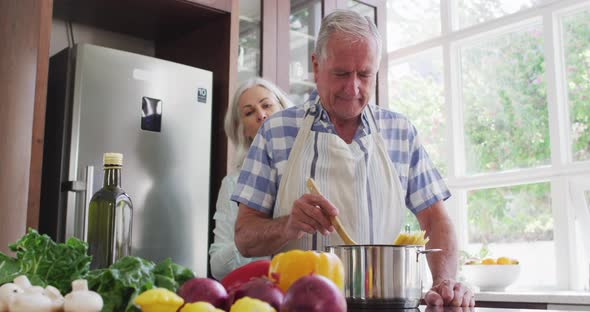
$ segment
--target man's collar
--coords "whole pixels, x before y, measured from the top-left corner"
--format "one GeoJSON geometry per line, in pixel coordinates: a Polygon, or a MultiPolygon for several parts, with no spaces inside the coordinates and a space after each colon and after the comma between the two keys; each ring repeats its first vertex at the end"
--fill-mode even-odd
{"type": "MultiPolygon", "coordinates": [[[[327,123],[332,124],[332,123],[327,112],[324,108],[319,97],[319,95],[316,89],[314,89],[311,94],[308,102],[310,105],[309,110],[312,115],[317,116],[319,115],[319,120],[327,123]]],[[[368,131],[369,127],[369,110],[367,105],[363,110],[361,114],[361,129],[368,131]]]]}

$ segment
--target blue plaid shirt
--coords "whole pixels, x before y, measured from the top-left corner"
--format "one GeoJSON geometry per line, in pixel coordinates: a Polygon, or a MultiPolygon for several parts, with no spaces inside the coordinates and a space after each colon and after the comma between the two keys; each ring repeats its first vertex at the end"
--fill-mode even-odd
{"type": "MultiPolygon", "coordinates": [[[[260,128],[251,146],[240,173],[235,190],[231,199],[262,212],[272,215],[274,205],[280,182],[296,137],[305,117],[307,111],[317,117],[312,126],[312,131],[336,134],[335,129],[326,112],[313,95],[311,100],[302,105],[289,108],[274,114],[267,119],[260,128]]],[[[405,116],[378,106],[372,106],[376,121],[385,143],[388,154],[398,173],[401,185],[406,194],[405,198],[406,206],[415,214],[428,207],[440,200],[446,200],[451,195],[446,185],[421,144],[416,129],[405,116]]],[[[362,122],[353,139],[357,140],[369,133],[368,119],[371,115],[366,108],[361,115],[362,122]]]]}

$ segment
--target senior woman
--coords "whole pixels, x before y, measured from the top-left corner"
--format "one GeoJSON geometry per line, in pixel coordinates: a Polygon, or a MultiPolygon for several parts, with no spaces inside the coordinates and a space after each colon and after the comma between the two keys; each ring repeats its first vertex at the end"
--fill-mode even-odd
{"type": "Polygon", "coordinates": [[[225,116],[224,128],[227,135],[235,147],[235,154],[231,172],[223,180],[218,196],[214,218],[216,225],[214,231],[214,242],[209,249],[211,270],[212,276],[219,280],[236,268],[252,261],[266,258],[246,258],[241,255],[234,244],[234,227],[237,216],[238,206],[236,202],[231,201],[230,197],[234,190],[242,163],[260,126],[270,115],[292,105],[280,89],[270,82],[261,78],[251,78],[240,85],[235,93],[231,104],[225,116]]]}

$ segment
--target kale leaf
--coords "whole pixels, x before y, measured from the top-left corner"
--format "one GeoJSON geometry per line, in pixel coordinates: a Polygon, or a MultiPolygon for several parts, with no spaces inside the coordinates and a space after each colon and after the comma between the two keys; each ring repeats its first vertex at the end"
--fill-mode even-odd
{"type": "Polygon", "coordinates": [[[133,302],[135,298],[144,291],[156,287],[164,287],[174,292],[186,281],[194,277],[194,273],[190,270],[173,262],[168,258],[156,264],[151,261],[137,257],[130,256],[119,259],[108,268],[89,271],[91,256],[87,255],[88,244],[76,238],[70,238],[64,243],[55,243],[49,236],[40,234],[31,228],[29,232],[8,248],[17,253],[15,258],[0,253],[0,285],[13,281],[18,275],[26,275],[32,284],[43,287],[51,285],[59,289],[62,294],[70,293],[71,287],[71,282],[77,279],[87,278],[89,288],[102,296],[104,304],[102,311],[107,312],[115,311],[140,312],[133,302]]]}
{"type": "Polygon", "coordinates": [[[10,257],[1,253],[0,254],[0,285],[5,283],[12,282],[14,278],[18,276],[20,271],[20,266],[16,259],[10,257]]]}
{"type": "Polygon", "coordinates": [[[36,231],[30,228],[29,232],[13,244],[9,245],[9,248],[16,253],[16,260],[0,253],[0,262],[8,268],[5,274],[3,269],[0,275],[0,284],[12,281],[17,275],[26,275],[33,285],[44,286],[51,285],[59,289],[62,294],[68,293],[71,289],[71,281],[78,279],[83,278],[89,270],[91,259],[87,254],[88,247],[86,243],[76,238],[70,238],[64,243],[55,243],[49,236],[40,234],[36,231]],[[18,270],[14,270],[18,264],[18,270]]]}
{"type": "Polygon", "coordinates": [[[151,261],[136,257],[130,256],[119,259],[108,268],[90,271],[88,275],[88,282],[89,288],[99,293],[102,297],[105,305],[102,312],[120,311],[131,312],[139,311],[133,302],[135,298],[144,291],[156,287],[163,287],[175,292],[180,285],[190,278],[194,277],[194,273],[188,269],[174,263],[169,259],[164,260],[156,265],[151,261]]]}

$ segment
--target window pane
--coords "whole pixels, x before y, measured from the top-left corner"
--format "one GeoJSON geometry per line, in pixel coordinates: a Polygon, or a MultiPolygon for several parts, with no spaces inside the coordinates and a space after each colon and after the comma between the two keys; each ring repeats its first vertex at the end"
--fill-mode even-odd
{"type": "Polygon", "coordinates": [[[550,159],[550,149],[546,89],[544,78],[545,66],[543,48],[542,25],[536,24],[523,29],[495,36],[471,45],[460,47],[462,96],[464,115],[466,174],[503,171],[511,169],[533,167],[548,164],[550,159]]]}
{"type": "Polygon", "coordinates": [[[586,11],[565,17],[562,20],[566,74],[568,93],[569,109],[571,126],[572,148],[573,159],[576,161],[585,161],[590,160],[590,9],[586,11]]]}
{"type": "Polygon", "coordinates": [[[405,216],[404,225],[402,229],[403,230],[405,230],[407,226],[408,228],[409,226],[410,231],[417,231],[421,230],[421,228],[418,221],[416,217],[409,209],[405,209],[405,216]]]}
{"type": "Polygon", "coordinates": [[[556,285],[555,258],[555,248],[553,232],[553,222],[550,193],[550,182],[472,191],[468,193],[468,252],[476,255],[485,243],[492,257],[507,256],[519,260],[521,265],[521,272],[519,278],[512,287],[550,287],[556,285]]]}
{"type": "Polygon", "coordinates": [[[407,46],[418,43],[437,36],[441,35],[440,0],[422,0],[418,1],[387,1],[387,31],[388,37],[387,39],[388,51],[392,51],[407,46]]]}
{"type": "Polygon", "coordinates": [[[348,3],[348,9],[349,9],[358,13],[364,16],[368,17],[376,23],[375,8],[375,7],[369,5],[355,0],[349,0],[348,3]]]}
{"type": "Polygon", "coordinates": [[[322,20],[322,0],[314,0],[308,1],[302,0],[300,1],[291,1],[290,28],[290,62],[289,67],[290,89],[289,88],[290,97],[294,103],[304,103],[309,97],[315,86],[313,78],[313,70],[311,58],[315,44],[315,40],[322,20]]]}
{"type": "Polygon", "coordinates": [[[446,148],[448,148],[446,138],[446,129],[447,125],[444,95],[444,78],[442,60],[442,50],[438,48],[417,55],[400,63],[390,61],[389,76],[389,104],[391,109],[406,115],[416,127],[420,135],[421,140],[434,163],[444,176],[446,172],[446,148]]]}
{"type": "Polygon", "coordinates": [[[544,0],[457,0],[457,11],[459,24],[459,28],[464,28],[498,18],[507,15],[512,14],[524,9],[529,8],[540,3],[544,0]]]}
{"type": "Polygon", "coordinates": [[[261,76],[261,0],[240,0],[239,44],[238,57],[238,83],[242,82],[251,77],[257,76],[261,76]]]}

